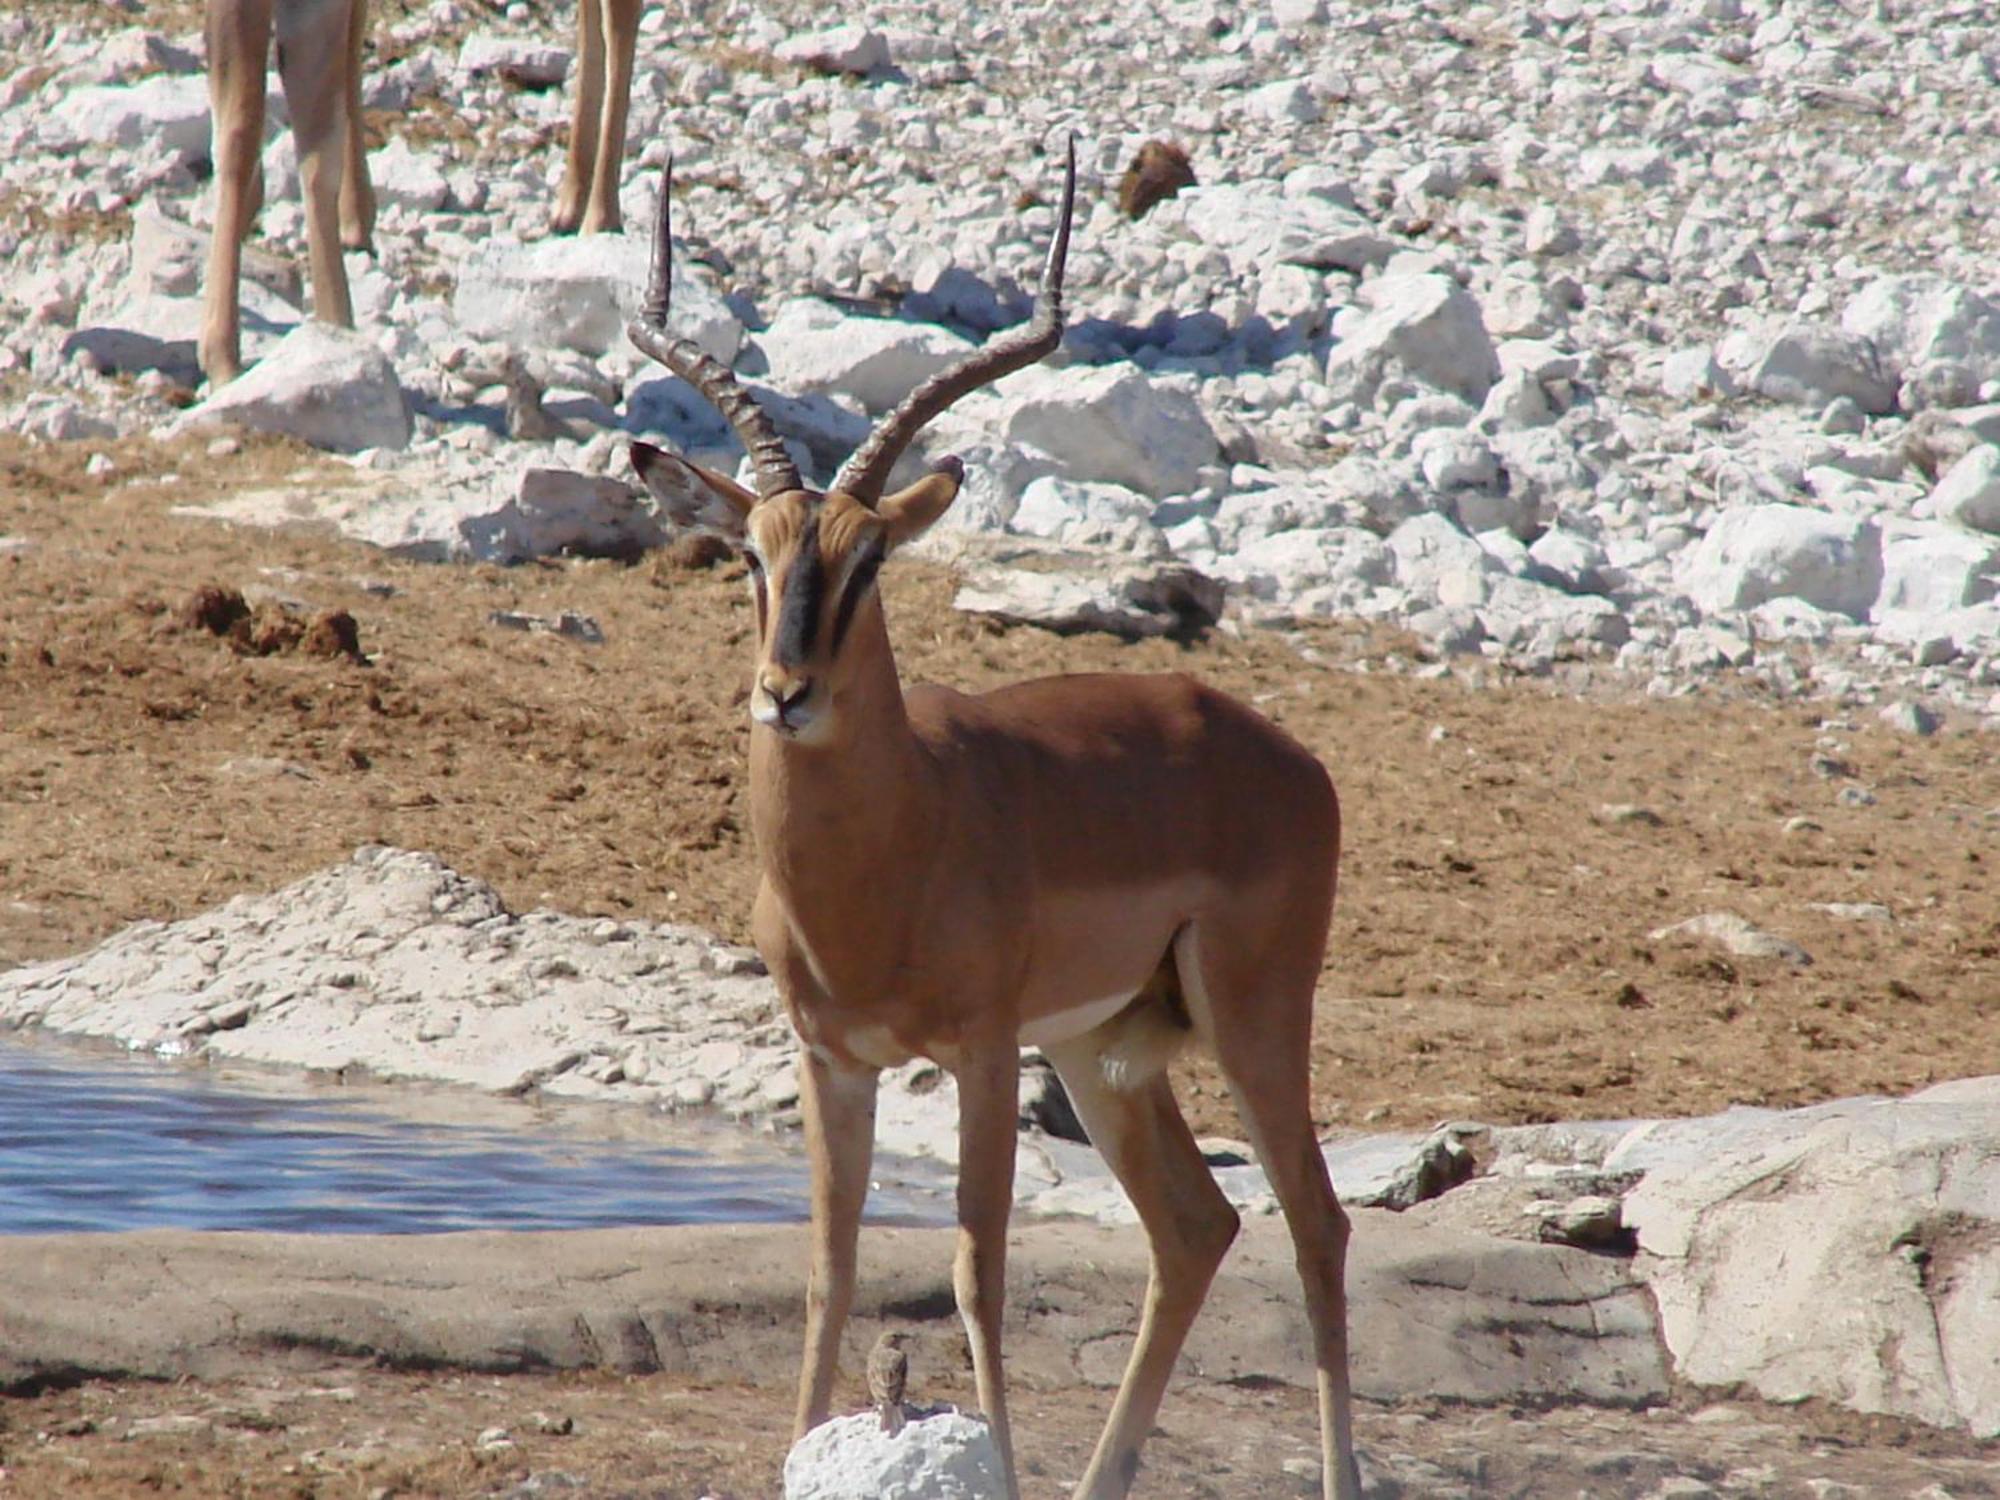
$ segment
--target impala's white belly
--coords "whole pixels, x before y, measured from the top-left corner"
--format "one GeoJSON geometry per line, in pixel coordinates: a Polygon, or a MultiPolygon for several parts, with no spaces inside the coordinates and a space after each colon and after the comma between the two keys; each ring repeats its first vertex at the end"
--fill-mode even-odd
{"type": "Polygon", "coordinates": [[[1115,1015],[1131,1002],[1136,989],[1037,1017],[1022,1026],[1019,1035],[1020,1045],[1042,1047],[1064,1043],[1093,1030],[1115,1015]]]}

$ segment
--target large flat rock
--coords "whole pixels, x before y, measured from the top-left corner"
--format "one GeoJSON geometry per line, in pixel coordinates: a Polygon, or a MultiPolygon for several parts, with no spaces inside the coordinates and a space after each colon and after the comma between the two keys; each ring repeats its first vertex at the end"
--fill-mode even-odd
{"type": "MultiPolygon", "coordinates": [[[[702,1226],[552,1233],[480,1233],[427,1236],[309,1236],[180,1232],[0,1238],[0,1389],[102,1376],[217,1376],[299,1348],[412,1365],[496,1371],[597,1368],[734,1380],[749,1371],[793,1369],[803,1331],[804,1227],[702,1226]]],[[[1356,1389],[1368,1397],[1634,1402],[1663,1396],[1667,1383],[1645,1296],[1617,1264],[1555,1247],[1522,1246],[1487,1264],[1470,1236],[1360,1211],[1351,1256],[1350,1285],[1356,1389]]],[[[1114,1386],[1121,1372],[1147,1279],[1140,1237],[1087,1224],[1053,1222],[1019,1225],[1009,1240],[1008,1367],[1016,1381],[1114,1386]]],[[[1253,1219],[1218,1279],[1183,1357],[1183,1371],[1209,1381],[1312,1383],[1311,1339],[1281,1220],[1253,1219]]],[[[859,1297],[844,1356],[857,1368],[884,1319],[944,1343],[961,1340],[950,1284],[954,1230],[865,1229],[859,1297]]]]}

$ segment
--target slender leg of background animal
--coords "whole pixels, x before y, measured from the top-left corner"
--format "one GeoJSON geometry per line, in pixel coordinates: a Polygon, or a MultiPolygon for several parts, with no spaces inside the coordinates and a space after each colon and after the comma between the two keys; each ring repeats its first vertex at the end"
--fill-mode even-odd
{"type": "Polygon", "coordinates": [[[1005,1392],[1002,1335],[1008,1221],[1012,1205],[1017,1130],[1019,1051],[1009,1037],[1003,1044],[968,1045],[956,1073],[959,1090],[958,1244],[954,1267],[954,1291],[971,1347],[977,1396],[1003,1460],[1007,1500],[1019,1500],[1005,1392]]]}
{"type": "Polygon", "coordinates": [[[641,0],[600,0],[605,81],[598,117],[597,143],[590,178],[589,198],[581,226],[582,233],[615,232],[623,227],[619,196],[641,0]]]}
{"type": "Polygon", "coordinates": [[[800,1098],[811,1172],[812,1256],[807,1285],[805,1344],[793,1441],[828,1418],[841,1334],[851,1308],[856,1280],[858,1231],[867,1193],[874,1135],[878,1075],[871,1069],[839,1068],[815,1058],[808,1049],[800,1061],[800,1098]]]}
{"type": "Polygon", "coordinates": [[[1045,1048],[1094,1144],[1120,1180],[1145,1226],[1151,1251],[1151,1272],[1139,1331],[1114,1405],[1085,1475],[1074,1492],[1077,1500],[1119,1500],[1129,1492],[1137,1472],[1141,1447],[1150,1431],[1182,1344],[1221,1261],[1236,1234],[1240,1220],[1210,1174],[1163,1073],[1132,1090],[1114,1089],[1105,1081],[1096,1038],[1088,1035],[1064,1045],[1045,1048]]]}
{"type": "Polygon", "coordinates": [[[345,85],[347,127],[339,208],[342,244],[346,249],[372,250],[372,234],[376,213],[376,204],[368,171],[362,117],[360,86],[368,10],[367,0],[351,0],[345,85]]]}
{"type": "Polygon", "coordinates": [[[314,316],[323,322],[351,328],[353,315],[340,247],[338,206],[348,130],[345,80],[349,42],[347,10],[339,7],[306,10],[280,6],[277,13],[279,66],[297,150],[306,217],[314,316]]]}
{"type": "Polygon", "coordinates": [[[234,379],[241,369],[239,291],[242,242],[256,207],[265,101],[265,64],[271,36],[271,0],[211,0],[207,13],[207,46],[216,188],[213,231],[206,272],[204,317],[198,359],[212,386],[234,379]]]}
{"type": "Polygon", "coordinates": [[[1181,975],[1194,1011],[1235,1016],[1214,1026],[1213,1045],[1248,1132],[1287,1219],[1314,1338],[1322,1435],[1324,1495],[1330,1500],[1359,1500],[1360,1486],[1353,1451],[1344,1276],[1349,1224],[1331,1185],[1311,1119],[1309,1033],[1318,954],[1306,963],[1208,963],[1209,944],[1182,953],[1181,975]],[[1267,1025],[1255,1026],[1244,996],[1283,994],[1264,1006],[1267,1025]]]}
{"type": "Polygon", "coordinates": [[[587,196],[594,174],[605,81],[604,0],[579,0],[571,121],[564,174],[551,224],[552,232],[563,234],[576,233],[583,220],[587,196]]]}

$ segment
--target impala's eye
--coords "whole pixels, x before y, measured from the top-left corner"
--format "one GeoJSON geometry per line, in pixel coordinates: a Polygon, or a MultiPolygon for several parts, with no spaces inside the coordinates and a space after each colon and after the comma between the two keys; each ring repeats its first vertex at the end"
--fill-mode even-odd
{"type": "Polygon", "coordinates": [[[761,557],[745,548],[742,555],[752,584],[758,629],[761,636],[765,628],[768,605],[767,600],[766,571],[761,557]]]}

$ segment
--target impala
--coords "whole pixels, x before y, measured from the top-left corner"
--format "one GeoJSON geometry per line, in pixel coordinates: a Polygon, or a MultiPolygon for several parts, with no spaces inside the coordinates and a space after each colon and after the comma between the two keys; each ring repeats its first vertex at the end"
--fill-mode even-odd
{"type": "Polygon", "coordinates": [[[1181,1345],[1238,1225],[1174,1099],[1166,1065],[1190,1038],[1214,1051],[1290,1225],[1314,1340],[1327,1496],[1358,1496],[1352,1446],[1344,1283],[1348,1223],[1331,1187],[1309,1112],[1309,1029],[1335,889],[1340,817],[1333,785],[1314,756],[1248,707],[1184,675],[1060,675],[971,696],[936,686],[901,688],[875,583],[878,567],[947,511],[964,476],[954,457],[897,493],[883,493],[893,465],[922,427],[958,398],[1050,353],[1060,341],[1062,279],[1075,191],[1074,146],[1035,318],[924,383],[887,417],[823,493],[808,488],[770,421],[724,366],[666,330],[671,258],[668,188],[663,182],[647,302],[628,334],[639,349],[695,386],[728,417],[751,457],[755,490],[644,443],[632,444],[633,464],[669,516],[740,547],[750,575],[757,626],[749,800],[762,877],[752,928],[801,1042],[800,1094],[811,1167],[812,1245],[796,1435],[828,1418],[841,1330],[851,1308],[880,1070],[922,1055],[954,1073],[960,1105],[955,1296],[969,1337],[978,1400],[1018,1495],[1000,1354],[1004,1265],[1015,1161],[1019,1048],[1037,1044],[1057,1067],[1092,1138],[1134,1203],[1149,1239],[1151,1275],[1132,1357],[1077,1496],[1126,1495],[1181,1345]]]}
{"type": "MultiPolygon", "coordinates": [[[[291,118],[305,206],[313,315],[323,322],[352,327],[352,306],[341,250],[370,248],[376,209],[360,130],[360,72],[367,0],[206,0],[206,37],[217,193],[198,354],[202,370],[218,386],[241,371],[239,291],[242,241],[263,197],[260,161],[265,111],[266,61],[275,32],[279,70],[291,118]]],[[[578,71],[564,178],[550,226],[557,233],[615,231],[622,226],[618,195],[641,0],[579,0],[577,47],[578,71]]]]}

